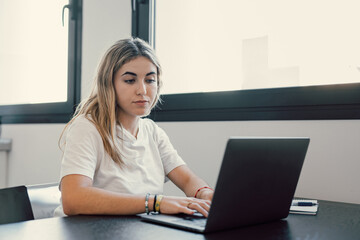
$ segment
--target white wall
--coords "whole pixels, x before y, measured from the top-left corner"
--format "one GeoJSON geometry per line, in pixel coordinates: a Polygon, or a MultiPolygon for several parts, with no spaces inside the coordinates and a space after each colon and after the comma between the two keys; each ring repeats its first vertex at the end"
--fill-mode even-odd
{"type": "MultiPolygon", "coordinates": [[[[299,196],[337,201],[360,203],[360,191],[358,185],[360,181],[360,159],[360,120],[346,120],[342,121],[243,121],[221,122],[171,122],[159,123],[167,132],[174,145],[190,167],[214,187],[225,147],[226,139],[230,136],[309,136],[311,141],[307,157],[303,169],[296,194],[299,196]]],[[[61,153],[57,145],[58,138],[65,124],[5,124],[3,128],[3,138],[13,138],[13,148],[9,156],[9,185],[32,184],[57,181],[59,176],[61,153]]],[[[89,94],[91,84],[99,59],[103,53],[115,40],[130,36],[131,32],[131,23],[130,0],[106,0],[102,1],[90,0],[84,0],[82,77],[82,96],[89,94]]],[[[170,194],[180,194],[172,184],[166,184],[165,191],[170,194]]]]}
{"type": "MultiPolygon", "coordinates": [[[[229,136],[301,136],[310,137],[310,144],[296,192],[296,196],[346,202],[360,203],[360,190],[359,186],[360,180],[360,120],[346,120],[342,121],[245,121],[223,122],[168,122],[159,124],[168,134],[173,143],[177,147],[178,151],[191,168],[214,187],[225,148],[226,141],[229,136]]],[[[166,188],[167,192],[177,194],[179,193],[172,184],[167,184],[166,188]]]]}
{"type": "Polygon", "coordinates": [[[58,181],[61,158],[61,152],[57,144],[60,135],[65,124],[7,124],[3,126],[2,138],[12,138],[12,149],[8,156],[8,178],[7,180],[8,186],[14,186],[26,184],[33,184],[53,182],[58,181]]]}

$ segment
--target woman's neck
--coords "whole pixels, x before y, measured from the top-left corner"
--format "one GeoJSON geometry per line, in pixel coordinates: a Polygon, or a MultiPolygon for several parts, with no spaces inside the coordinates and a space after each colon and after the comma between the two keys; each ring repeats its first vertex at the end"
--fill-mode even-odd
{"type": "Polygon", "coordinates": [[[118,118],[121,125],[124,128],[131,134],[136,138],[137,138],[138,131],[139,125],[139,117],[131,118],[122,118],[121,116],[118,118]]]}

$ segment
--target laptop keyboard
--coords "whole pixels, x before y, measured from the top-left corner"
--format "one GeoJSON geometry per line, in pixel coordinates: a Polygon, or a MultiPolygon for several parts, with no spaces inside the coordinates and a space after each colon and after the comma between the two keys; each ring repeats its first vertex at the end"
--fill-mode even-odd
{"type": "Polygon", "coordinates": [[[204,229],[207,221],[207,219],[203,217],[202,218],[189,216],[185,216],[185,217],[177,219],[177,220],[174,221],[176,222],[188,224],[190,224],[200,227],[204,227],[204,229]]]}

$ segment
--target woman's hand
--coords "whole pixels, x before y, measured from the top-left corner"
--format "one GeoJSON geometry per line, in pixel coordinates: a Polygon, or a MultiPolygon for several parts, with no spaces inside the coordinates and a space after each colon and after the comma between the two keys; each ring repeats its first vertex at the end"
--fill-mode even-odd
{"type": "Polygon", "coordinates": [[[195,213],[196,210],[204,216],[207,217],[210,208],[211,202],[210,200],[205,200],[196,198],[188,197],[180,197],[168,196],[164,196],[161,201],[160,206],[160,212],[164,214],[172,214],[183,213],[191,215],[195,213]]]}
{"type": "Polygon", "coordinates": [[[200,199],[212,201],[213,196],[214,192],[213,190],[208,188],[203,188],[205,189],[201,189],[197,195],[197,198],[200,199]]]}

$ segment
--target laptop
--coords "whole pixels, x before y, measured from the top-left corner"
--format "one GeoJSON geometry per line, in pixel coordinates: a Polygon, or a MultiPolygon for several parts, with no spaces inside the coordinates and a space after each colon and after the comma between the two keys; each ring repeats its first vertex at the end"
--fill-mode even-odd
{"type": "Polygon", "coordinates": [[[283,219],[287,217],[296,188],[309,143],[309,138],[279,138],[233,137],[228,140],[217,181],[213,198],[208,218],[204,218],[198,213],[193,216],[184,214],[172,215],[160,214],[140,215],[144,221],[166,225],[191,231],[205,233],[248,226],[283,219]]]}

